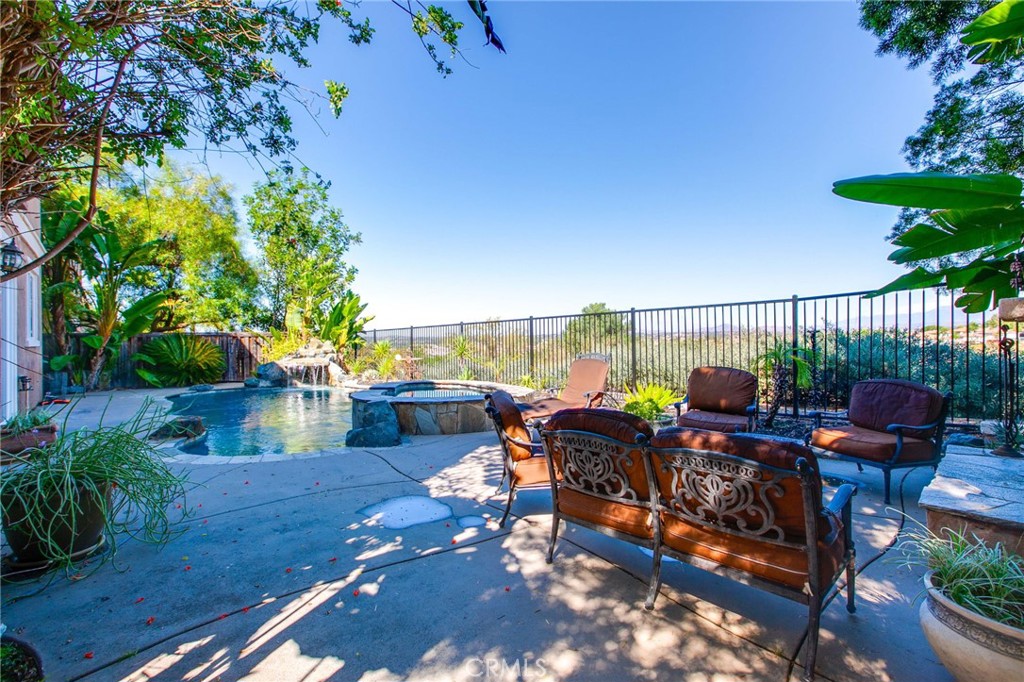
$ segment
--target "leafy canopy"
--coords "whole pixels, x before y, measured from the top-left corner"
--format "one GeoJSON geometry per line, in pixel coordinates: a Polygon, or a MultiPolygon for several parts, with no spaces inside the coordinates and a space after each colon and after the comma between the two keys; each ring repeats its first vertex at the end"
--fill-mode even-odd
{"type": "Polygon", "coordinates": [[[351,245],[361,242],[360,233],[349,230],[339,209],[331,205],[328,194],[330,184],[304,168],[297,172],[272,171],[266,182],[258,183],[251,194],[242,199],[247,210],[250,230],[262,256],[260,283],[264,320],[267,326],[281,329],[298,326],[310,330],[341,297],[354,278],[356,269],[343,260],[351,245]]]}

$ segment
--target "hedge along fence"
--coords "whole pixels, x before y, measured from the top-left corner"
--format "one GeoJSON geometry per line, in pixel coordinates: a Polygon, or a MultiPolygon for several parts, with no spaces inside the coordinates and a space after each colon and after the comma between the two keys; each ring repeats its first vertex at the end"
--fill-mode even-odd
{"type": "MultiPolygon", "coordinates": [[[[261,361],[265,342],[259,335],[245,332],[201,332],[195,333],[181,332],[188,335],[200,337],[218,346],[224,352],[226,369],[219,382],[239,382],[254,374],[261,361]]],[[[108,362],[107,371],[110,378],[110,386],[116,388],[136,388],[149,386],[135,371],[140,365],[131,358],[149,341],[164,334],[155,333],[138,335],[121,344],[115,358],[108,362]]],[[[93,352],[82,344],[80,335],[70,336],[71,352],[81,355],[86,351],[93,352]]],[[[51,351],[46,357],[53,357],[51,351]]]]}
{"type": "MultiPolygon", "coordinates": [[[[779,343],[814,350],[811,388],[799,391],[783,412],[796,417],[812,409],[838,410],[847,407],[850,386],[861,378],[908,378],[953,393],[952,418],[961,422],[1000,417],[999,325],[996,313],[965,314],[955,308],[950,293],[932,289],[868,298],[863,292],[745,302],[516,319],[368,330],[363,356],[378,342],[387,342],[394,353],[414,356],[425,379],[471,378],[548,387],[562,386],[572,359],[581,353],[598,352],[612,357],[609,384],[614,389],[658,382],[683,392],[691,369],[707,365],[751,368],[756,358],[779,343]]],[[[1011,325],[1010,338],[1019,337],[1018,325],[1011,325]]],[[[1020,372],[1012,378],[1020,387],[1020,372]]],[[[1013,347],[1015,365],[1019,350],[1013,347]]]]}

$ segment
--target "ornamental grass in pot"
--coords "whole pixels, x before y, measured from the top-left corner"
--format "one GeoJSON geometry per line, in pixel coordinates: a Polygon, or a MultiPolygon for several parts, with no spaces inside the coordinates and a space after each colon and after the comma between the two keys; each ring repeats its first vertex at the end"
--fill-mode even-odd
{"type": "Polygon", "coordinates": [[[943,664],[959,682],[1019,679],[1024,669],[1024,559],[1007,551],[999,542],[991,547],[975,535],[970,540],[965,533],[945,528],[938,535],[923,527],[911,533],[900,546],[907,565],[922,565],[929,569],[924,578],[926,597],[919,610],[922,628],[931,646],[943,664]]]}
{"type": "Polygon", "coordinates": [[[117,539],[124,534],[150,543],[163,544],[175,534],[171,514],[185,494],[186,476],[172,472],[161,459],[159,450],[145,439],[162,415],[148,403],[128,421],[118,425],[58,431],[55,439],[44,448],[28,450],[14,457],[15,463],[0,471],[0,508],[3,530],[14,556],[6,568],[23,569],[67,567],[109,542],[112,552],[116,551],[117,539]]]}

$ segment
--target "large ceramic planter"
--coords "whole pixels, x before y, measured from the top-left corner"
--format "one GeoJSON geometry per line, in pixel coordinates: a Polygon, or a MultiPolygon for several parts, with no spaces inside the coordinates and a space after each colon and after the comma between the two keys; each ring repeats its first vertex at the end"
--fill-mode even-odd
{"type": "MultiPolygon", "coordinates": [[[[79,487],[78,513],[73,525],[70,519],[56,517],[42,520],[42,524],[49,529],[49,535],[54,544],[76,560],[87,556],[102,546],[104,541],[103,532],[106,523],[105,509],[110,507],[111,489],[107,486],[102,488],[106,497],[106,504],[90,490],[79,487]]],[[[19,522],[26,514],[24,507],[17,500],[5,499],[2,504],[6,512],[2,518],[3,531],[14,557],[12,565],[23,569],[38,568],[48,565],[43,542],[19,522]]],[[[53,508],[59,505],[55,498],[47,506],[53,508]]]]}
{"type": "Polygon", "coordinates": [[[958,682],[1020,680],[1024,671],[1024,630],[1011,627],[986,618],[951,601],[932,585],[930,571],[924,578],[928,596],[921,605],[919,613],[921,625],[928,641],[942,663],[958,682]]]}

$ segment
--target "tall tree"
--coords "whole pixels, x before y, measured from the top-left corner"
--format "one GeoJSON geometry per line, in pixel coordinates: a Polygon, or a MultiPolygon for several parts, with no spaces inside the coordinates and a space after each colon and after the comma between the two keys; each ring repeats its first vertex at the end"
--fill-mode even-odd
{"type": "MultiPolygon", "coordinates": [[[[3,282],[39,265],[70,243],[95,215],[97,190],[103,155],[141,165],[160,160],[166,147],[181,148],[197,137],[204,147],[224,148],[277,159],[286,158],[296,148],[287,101],[308,102],[307,94],[287,78],[280,65],[309,66],[304,50],[318,40],[322,21],[340,21],[356,46],[370,41],[374,31],[367,20],[358,21],[352,13],[358,1],[332,0],[298,3],[287,0],[140,0],[113,2],[90,0],[4,0],[0,6],[0,147],[0,221],[31,198],[45,196],[58,184],[85,169],[91,180],[88,207],[74,230],[39,259],[1,278],[3,282]]],[[[456,51],[461,23],[440,7],[395,3],[411,17],[412,28],[442,73],[450,71],[438,55],[438,44],[456,51]]],[[[327,81],[322,96],[337,116],[349,91],[343,82],[327,81]]],[[[500,48],[482,2],[470,3],[491,43],[500,48]]]]}
{"type": "MultiPolygon", "coordinates": [[[[906,139],[903,151],[906,160],[915,170],[956,173],[1004,173],[1018,175],[1024,174],[1024,96],[1024,60],[1018,57],[986,63],[964,76],[964,69],[974,58],[974,47],[961,41],[963,29],[980,15],[997,4],[995,0],[976,1],[920,0],[867,0],[861,3],[861,25],[879,38],[878,53],[903,56],[913,69],[930,63],[932,75],[939,89],[921,127],[906,139]]],[[[908,207],[902,213],[889,238],[895,238],[919,222],[926,212],[908,207]]]]}
{"type": "Polygon", "coordinates": [[[281,329],[298,326],[308,327],[312,321],[325,314],[343,295],[357,271],[342,259],[352,244],[361,242],[361,235],[348,228],[339,209],[330,205],[328,194],[330,184],[304,168],[297,172],[273,171],[266,182],[256,184],[252,194],[242,198],[248,214],[249,226],[262,257],[261,288],[267,313],[265,323],[271,327],[281,329]],[[296,313],[289,322],[289,312],[296,313]]]}

